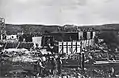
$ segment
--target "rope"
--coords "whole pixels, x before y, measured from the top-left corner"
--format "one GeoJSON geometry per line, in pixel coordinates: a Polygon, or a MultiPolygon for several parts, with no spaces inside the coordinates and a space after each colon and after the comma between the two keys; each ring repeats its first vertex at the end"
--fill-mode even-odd
{"type": "Polygon", "coordinates": [[[7,45],[7,43],[6,41],[4,48],[5,49],[7,45]]]}
{"type": "Polygon", "coordinates": [[[21,42],[19,42],[16,48],[17,49],[19,47],[20,43],[21,42]]]}

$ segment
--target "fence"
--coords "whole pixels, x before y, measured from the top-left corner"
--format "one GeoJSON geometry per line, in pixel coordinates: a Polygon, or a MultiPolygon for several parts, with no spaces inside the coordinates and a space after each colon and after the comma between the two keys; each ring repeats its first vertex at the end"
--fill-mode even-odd
{"type": "Polygon", "coordinates": [[[5,42],[4,44],[3,42],[4,48],[4,49],[13,48],[23,48],[30,49],[34,44],[31,42],[5,42]]]}

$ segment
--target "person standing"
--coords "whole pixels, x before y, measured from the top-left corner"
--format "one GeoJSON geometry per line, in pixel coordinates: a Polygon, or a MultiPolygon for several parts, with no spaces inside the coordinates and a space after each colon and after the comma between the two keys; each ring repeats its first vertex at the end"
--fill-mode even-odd
{"type": "Polygon", "coordinates": [[[56,70],[56,65],[54,57],[52,57],[50,61],[51,61],[51,73],[53,76],[54,73],[55,68],[56,70]]]}
{"type": "Polygon", "coordinates": [[[115,71],[114,67],[111,67],[108,69],[109,77],[114,77],[115,78],[115,71]]]}
{"type": "Polygon", "coordinates": [[[0,51],[1,53],[4,48],[4,43],[0,43],[0,51]]]}
{"type": "Polygon", "coordinates": [[[58,70],[57,74],[60,75],[61,73],[61,65],[62,63],[59,55],[56,59],[57,65],[57,72],[58,70]]]}

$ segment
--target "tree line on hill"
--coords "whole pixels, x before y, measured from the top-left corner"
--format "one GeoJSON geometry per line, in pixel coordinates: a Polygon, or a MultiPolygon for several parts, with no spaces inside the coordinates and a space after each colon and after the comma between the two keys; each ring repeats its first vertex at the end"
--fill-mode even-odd
{"type": "Polygon", "coordinates": [[[97,31],[98,29],[101,33],[100,32],[99,37],[104,39],[104,40],[107,44],[116,45],[114,44],[119,44],[118,32],[119,28],[119,24],[107,24],[103,25],[91,26],[83,26],[79,27],[81,26],[66,25],[62,26],[54,25],[38,25],[26,24],[20,25],[6,24],[6,33],[9,34],[16,34],[20,32],[29,33],[35,33],[33,34],[38,33],[42,33],[42,34],[46,33],[59,32],[69,32],[71,31],[76,32],[78,26],[80,30],[81,29],[88,29],[86,28],[91,29],[93,29],[97,31]],[[116,29],[116,31],[113,30],[116,29]]]}

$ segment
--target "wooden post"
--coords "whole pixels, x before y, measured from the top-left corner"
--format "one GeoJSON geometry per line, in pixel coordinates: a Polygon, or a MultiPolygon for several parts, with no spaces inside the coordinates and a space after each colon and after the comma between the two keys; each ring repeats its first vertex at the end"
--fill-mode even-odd
{"type": "Polygon", "coordinates": [[[76,42],[76,54],[77,52],[77,40],[76,42]]]}
{"type": "Polygon", "coordinates": [[[84,52],[82,52],[81,55],[81,68],[84,73],[84,52]]]}
{"type": "Polygon", "coordinates": [[[63,53],[64,50],[63,43],[64,43],[62,40],[62,55],[64,52],[63,53]]]}
{"type": "Polygon", "coordinates": [[[80,41],[80,54],[82,51],[82,41],[80,41]]]}
{"type": "Polygon", "coordinates": [[[71,41],[71,55],[73,52],[73,41],[71,41]]]}
{"type": "Polygon", "coordinates": [[[68,55],[68,42],[66,42],[66,52],[68,55]]]}

